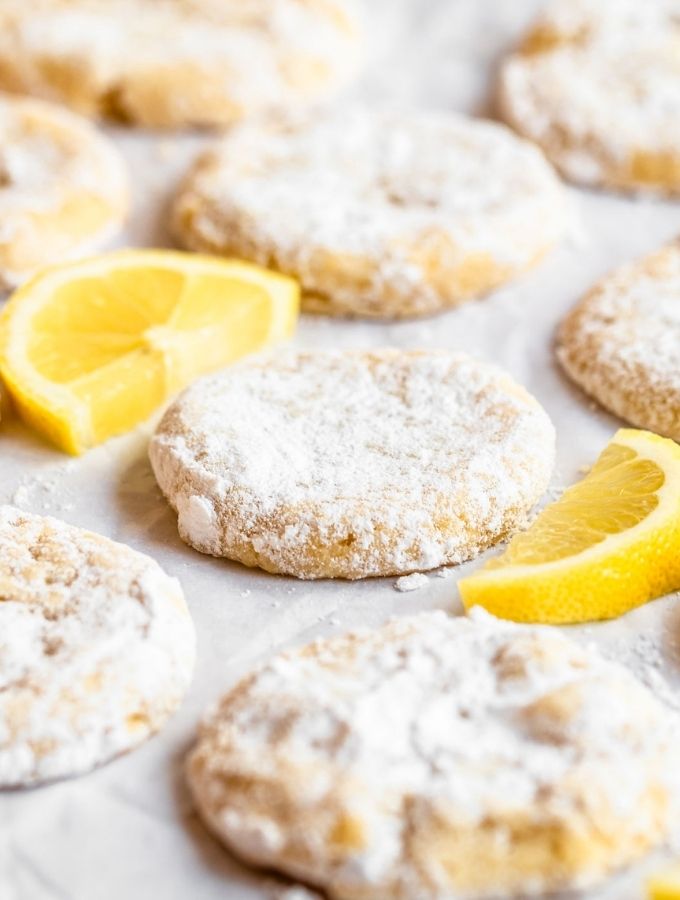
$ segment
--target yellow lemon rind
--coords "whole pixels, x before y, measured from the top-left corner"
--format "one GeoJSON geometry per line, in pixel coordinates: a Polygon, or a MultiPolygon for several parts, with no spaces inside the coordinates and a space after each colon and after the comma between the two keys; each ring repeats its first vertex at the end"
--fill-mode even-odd
{"type": "Polygon", "coordinates": [[[680,585],[680,446],[669,439],[633,429],[619,429],[612,442],[632,448],[642,457],[656,462],[664,472],[665,482],[657,493],[659,500],[657,507],[641,522],[627,531],[610,536],[577,555],[534,565],[501,566],[481,571],[461,580],[458,586],[466,610],[478,604],[499,617],[521,622],[539,622],[547,624],[566,624],[614,618],[648,601],[677,589],[680,585]]]}

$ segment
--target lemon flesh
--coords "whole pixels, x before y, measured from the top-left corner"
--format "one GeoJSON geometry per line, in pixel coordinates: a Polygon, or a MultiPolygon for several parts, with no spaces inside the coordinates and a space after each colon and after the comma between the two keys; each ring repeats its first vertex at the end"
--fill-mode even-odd
{"type": "Polygon", "coordinates": [[[555,624],[584,622],[615,617],[652,599],[680,588],[680,446],[672,441],[644,431],[620,429],[583,481],[565,491],[559,500],[545,508],[526,532],[514,536],[503,555],[491,560],[476,573],[459,581],[459,590],[466,609],[478,604],[500,617],[519,621],[555,624]]]}
{"type": "Polygon", "coordinates": [[[46,270],[14,294],[0,317],[0,372],[22,418],[63,450],[76,454],[143,421],[171,395],[197,377],[291,335],[299,311],[299,287],[290,279],[250,264],[178,252],[141,250],[116,252],[70,265],[46,270]]]}

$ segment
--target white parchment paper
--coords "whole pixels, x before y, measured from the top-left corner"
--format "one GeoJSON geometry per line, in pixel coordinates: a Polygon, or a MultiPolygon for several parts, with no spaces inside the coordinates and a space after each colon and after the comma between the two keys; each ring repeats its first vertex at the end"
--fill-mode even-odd
{"type": "MultiPolygon", "coordinates": [[[[156,487],[145,453],[152,422],[73,461],[45,446],[5,410],[0,428],[0,500],[88,527],[150,554],[182,582],[198,630],[199,656],[194,685],[182,709],[165,730],[139,750],[87,776],[31,791],[0,794],[0,900],[259,900],[278,895],[273,877],[241,867],[206,834],[194,813],[182,780],[182,762],[201,712],[257,660],[285,646],[360,625],[380,623],[392,615],[439,607],[458,614],[456,578],[479,563],[471,563],[443,578],[430,575],[425,586],[411,593],[396,592],[393,579],[311,584],[264,574],[197,554],[177,538],[174,517],[156,487]]],[[[572,190],[580,224],[572,238],[524,280],[464,309],[424,321],[390,324],[303,319],[296,340],[302,346],[361,347],[379,346],[460,348],[504,366],[545,404],[558,429],[558,461],[552,493],[575,481],[582,466],[592,462],[619,424],[572,387],[554,365],[551,347],[555,323],[593,280],[619,263],[646,252],[680,231],[680,205],[572,190]]],[[[357,93],[361,98],[488,113],[496,63],[535,12],[538,0],[371,0],[372,61],[357,93]]],[[[131,164],[136,209],[122,243],[142,246],[167,245],[167,203],[180,173],[208,137],[193,135],[172,137],[116,129],[112,133],[131,164]]],[[[611,623],[571,630],[579,639],[598,641],[607,653],[624,661],[674,704],[678,673],[679,598],[670,596],[611,623]]],[[[644,869],[658,864],[658,857],[619,877],[593,897],[626,900],[643,897],[644,869]]]]}

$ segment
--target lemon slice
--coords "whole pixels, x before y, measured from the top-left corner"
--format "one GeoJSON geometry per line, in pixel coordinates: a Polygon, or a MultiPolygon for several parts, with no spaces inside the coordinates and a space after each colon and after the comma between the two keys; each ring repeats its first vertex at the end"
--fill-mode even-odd
{"type": "Polygon", "coordinates": [[[651,900],[680,900],[680,863],[676,863],[651,876],[647,882],[647,897],[651,900]]]}
{"type": "Polygon", "coordinates": [[[0,372],[22,418],[61,448],[76,454],[144,420],[172,394],[196,377],[292,334],[299,307],[299,288],[293,280],[247,263],[169,251],[135,250],[117,252],[44,271],[14,294],[0,317],[0,372]]]}
{"type": "Polygon", "coordinates": [[[680,588],[680,446],[672,441],[644,431],[625,429],[619,430],[583,481],[567,490],[558,501],[544,509],[526,532],[514,536],[503,555],[489,561],[481,570],[458,583],[465,608],[481,605],[497,616],[522,622],[573,623],[615,617],[651,599],[680,588]]]}

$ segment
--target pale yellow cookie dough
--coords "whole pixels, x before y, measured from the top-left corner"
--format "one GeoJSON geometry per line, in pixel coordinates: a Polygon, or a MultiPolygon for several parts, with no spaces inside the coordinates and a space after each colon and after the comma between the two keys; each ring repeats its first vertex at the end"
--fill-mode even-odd
{"type": "Polygon", "coordinates": [[[159,485],[177,513],[181,538],[202,552],[306,579],[331,577],[354,578],[394,575],[465,561],[520,528],[548,484],[554,460],[554,428],[536,400],[501,370],[466,356],[439,351],[378,350],[367,352],[300,352],[245,362],[195,383],[168,410],[150,443],[150,457],[159,485]]]}

